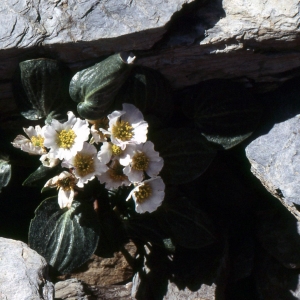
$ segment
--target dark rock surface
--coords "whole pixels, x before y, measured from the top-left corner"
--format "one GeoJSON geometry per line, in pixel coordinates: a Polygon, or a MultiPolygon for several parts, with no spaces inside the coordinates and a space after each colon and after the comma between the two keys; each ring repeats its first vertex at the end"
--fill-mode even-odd
{"type": "Polygon", "coordinates": [[[277,211],[265,211],[258,214],[257,219],[257,234],[260,241],[263,247],[274,257],[282,264],[287,268],[293,269],[296,268],[300,268],[300,256],[299,252],[300,246],[300,238],[299,234],[300,230],[300,225],[297,221],[292,215],[287,212],[277,211]]]}
{"type": "Polygon", "coordinates": [[[280,263],[270,256],[263,252],[259,252],[262,254],[257,258],[256,279],[256,284],[258,292],[258,299],[287,300],[296,300],[300,298],[300,294],[299,277],[300,279],[299,269],[293,270],[288,269],[282,266],[280,263]]]}

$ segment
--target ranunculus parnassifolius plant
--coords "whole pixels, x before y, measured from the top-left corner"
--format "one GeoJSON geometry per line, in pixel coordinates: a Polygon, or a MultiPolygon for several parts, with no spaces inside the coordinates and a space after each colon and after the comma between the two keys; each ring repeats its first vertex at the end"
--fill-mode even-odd
{"type": "Polygon", "coordinates": [[[123,201],[134,199],[136,213],[154,212],[164,199],[164,192],[165,186],[159,174],[163,167],[164,161],[155,150],[155,146],[151,141],[147,141],[148,124],[145,120],[141,111],[131,104],[123,103],[123,109],[114,111],[106,117],[94,121],[78,119],[71,110],[67,114],[68,121],[64,122],[52,119],[51,123],[44,126],[30,127],[24,130],[28,137],[19,135],[12,144],[16,147],[31,154],[41,155],[40,159],[44,167],[51,168],[59,164],[64,170],[46,182],[44,188],[56,187],[58,191],[58,201],[60,208],[70,208],[74,199],[79,192],[84,193],[84,188],[87,183],[96,179],[100,182],[99,189],[114,190],[124,187],[132,187],[127,198],[124,197],[123,201]]]}

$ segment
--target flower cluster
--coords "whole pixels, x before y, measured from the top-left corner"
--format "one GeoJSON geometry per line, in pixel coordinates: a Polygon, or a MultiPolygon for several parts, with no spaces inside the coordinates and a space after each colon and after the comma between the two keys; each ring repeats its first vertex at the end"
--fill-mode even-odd
{"type": "Polygon", "coordinates": [[[154,150],[154,144],[147,140],[148,124],[144,119],[143,114],[134,105],[124,103],[122,111],[114,111],[106,117],[95,121],[90,121],[93,127],[89,128],[89,122],[76,117],[72,112],[68,112],[68,120],[63,123],[53,119],[50,125],[30,127],[24,130],[28,138],[19,134],[11,144],[30,154],[41,155],[40,160],[44,166],[51,167],[61,163],[61,166],[68,169],[46,182],[45,187],[55,187],[59,190],[58,195],[58,201],[61,208],[70,207],[78,189],[83,188],[86,183],[96,178],[109,190],[118,188],[122,186],[134,186],[126,200],[133,198],[137,213],[151,212],[157,209],[164,199],[164,192],[165,186],[163,180],[158,175],[162,168],[164,163],[158,152],[154,150]]]}

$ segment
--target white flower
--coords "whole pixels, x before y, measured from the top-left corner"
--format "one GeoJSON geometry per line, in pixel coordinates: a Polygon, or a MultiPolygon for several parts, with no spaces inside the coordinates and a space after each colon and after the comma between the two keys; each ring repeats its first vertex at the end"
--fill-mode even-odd
{"type": "Polygon", "coordinates": [[[60,175],[56,176],[51,179],[47,181],[44,187],[56,188],[59,190],[58,195],[58,203],[61,209],[66,207],[70,208],[73,201],[75,195],[74,186],[76,185],[77,179],[70,173],[66,171],[65,171],[60,174],[60,175]]]}
{"type": "Polygon", "coordinates": [[[65,123],[61,123],[57,120],[53,119],[50,125],[46,125],[44,135],[45,136],[44,145],[50,149],[50,153],[52,153],[55,158],[63,159],[67,159],[67,160],[76,155],[76,153],[82,149],[84,141],[87,141],[89,136],[90,132],[87,121],[76,118],[74,114],[70,111],[66,114],[68,114],[68,119],[65,123]]]}
{"type": "Polygon", "coordinates": [[[133,149],[135,149],[135,145],[134,144],[130,144],[123,150],[118,146],[109,142],[104,142],[100,150],[97,155],[100,161],[101,161],[106,164],[110,162],[111,159],[119,159],[121,164],[124,165],[122,162],[123,160],[127,162],[128,161],[130,161],[130,153],[133,153],[133,149]]]}
{"type": "Polygon", "coordinates": [[[164,198],[165,194],[164,189],[165,191],[165,185],[163,181],[160,177],[155,177],[137,184],[137,185],[130,193],[126,200],[128,200],[132,197],[135,202],[135,208],[137,213],[151,212],[155,211],[161,204],[164,198]]]}
{"type": "Polygon", "coordinates": [[[54,153],[46,153],[48,154],[43,154],[40,158],[41,163],[42,161],[43,166],[51,168],[59,164],[60,163],[60,159],[54,157],[53,154],[54,153]]]}
{"type": "Polygon", "coordinates": [[[96,147],[86,142],[84,142],[82,150],[78,152],[75,156],[70,158],[69,160],[65,160],[62,162],[62,166],[68,168],[74,168],[74,174],[78,180],[77,186],[82,187],[89,181],[95,178],[95,175],[100,175],[108,170],[107,166],[101,162],[97,157],[97,152],[96,147]]]}
{"type": "Polygon", "coordinates": [[[126,145],[131,143],[138,144],[143,143],[147,140],[148,124],[144,119],[141,111],[131,104],[123,103],[123,111],[114,111],[112,114],[108,115],[109,122],[109,126],[108,131],[102,130],[105,133],[109,133],[112,143],[118,146],[125,150],[126,145]]]}
{"type": "Polygon", "coordinates": [[[118,160],[112,160],[112,161],[109,165],[107,172],[103,173],[102,175],[98,176],[97,177],[102,184],[105,183],[105,188],[110,190],[111,189],[115,189],[121,186],[127,186],[131,185],[131,183],[128,179],[128,178],[123,172],[123,166],[121,165],[120,164],[118,160]]]}
{"type": "Polygon", "coordinates": [[[126,174],[131,182],[141,182],[144,178],[144,172],[146,172],[149,177],[154,177],[158,175],[162,168],[164,163],[163,159],[159,156],[159,152],[154,150],[154,145],[151,141],[147,141],[145,144],[135,145],[135,148],[131,148],[126,158],[119,162],[127,167],[124,168],[124,174],[126,174]]]}
{"type": "Polygon", "coordinates": [[[40,155],[47,153],[47,151],[44,146],[44,128],[46,127],[41,128],[39,125],[35,126],[36,127],[31,126],[28,128],[23,128],[24,132],[26,133],[29,138],[29,139],[22,135],[18,135],[14,140],[12,143],[13,146],[31,154],[40,155]]]}

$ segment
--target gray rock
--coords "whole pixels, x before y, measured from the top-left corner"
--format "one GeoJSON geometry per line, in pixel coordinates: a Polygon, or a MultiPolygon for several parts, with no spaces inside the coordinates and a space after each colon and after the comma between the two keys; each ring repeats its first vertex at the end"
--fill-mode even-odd
{"type": "Polygon", "coordinates": [[[256,139],[246,147],[246,155],[251,164],[251,171],[262,183],[272,195],[279,199],[296,217],[300,222],[300,214],[295,205],[300,205],[300,155],[299,151],[300,143],[299,135],[300,119],[300,115],[296,115],[296,116],[285,121],[275,124],[274,126],[267,134],[263,135],[256,139]]]}
{"type": "Polygon", "coordinates": [[[132,300],[131,294],[131,290],[132,284],[131,282],[124,285],[120,285],[102,286],[93,286],[89,287],[89,289],[92,293],[93,297],[95,297],[95,299],[101,299],[110,300],[108,299],[117,300],[132,300]]]}
{"type": "Polygon", "coordinates": [[[0,299],[11,300],[26,300],[30,299],[35,300],[43,299],[44,300],[52,300],[54,291],[53,284],[49,281],[47,264],[44,258],[37,253],[22,242],[3,238],[0,237],[0,299]]]}
{"type": "Polygon", "coordinates": [[[169,282],[168,287],[168,291],[164,298],[164,300],[192,300],[196,299],[207,300],[215,300],[216,298],[215,296],[216,286],[214,283],[210,286],[205,284],[202,284],[200,289],[197,291],[190,291],[187,287],[183,290],[179,290],[177,286],[173,283],[169,282]]]}
{"type": "Polygon", "coordinates": [[[63,281],[60,281],[55,284],[55,299],[59,299],[80,300],[89,300],[90,298],[86,295],[84,286],[81,281],[78,280],[74,278],[63,281]]]}
{"type": "Polygon", "coordinates": [[[129,0],[121,1],[110,0],[106,1],[92,0],[81,1],[69,0],[53,0],[49,1],[29,0],[2,0],[0,4],[0,19],[4,21],[0,29],[0,69],[0,91],[5,90],[4,94],[0,93],[0,107],[7,111],[0,114],[13,113],[14,103],[11,99],[11,89],[10,80],[20,61],[36,57],[53,57],[68,64],[75,71],[84,67],[81,62],[85,60],[92,60],[115,52],[126,51],[136,52],[137,58],[136,63],[159,70],[171,83],[174,89],[180,88],[213,78],[233,78],[258,91],[272,89],[284,81],[297,75],[300,64],[300,58],[298,50],[300,23],[297,0],[286,0],[283,5],[280,1],[272,0],[261,1],[225,0],[200,1],[186,0],[164,1],[160,0],[142,1],[129,0]]]}
{"type": "MultiPolygon", "coordinates": [[[[274,0],[261,1],[225,0],[215,0],[208,3],[194,12],[192,17],[188,16],[190,26],[186,30],[178,26],[179,30],[171,32],[162,50],[137,61],[150,67],[154,67],[169,79],[173,86],[178,88],[197,83],[201,81],[216,78],[238,78],[249,87],[255,86],[260,82],[262,86],[269,82],[268,88],[272,88],[272,82],[277,83],[287,80],[293,74],[280,74],[286,71],[300,66],[299,55],[295,48],[299,23],[298,0],[289,0],[282,4],[274,0]],[[284,53],[283,49],[290,51],[284,53]]],[[[182,24],[183,28],[187,27],[182,24]]]]}
{"type": "Polygon", "coordinates": [[[132,282],[125,285],[109,285],[111,286],[88,285],[84,282],[75,278],[74,278],[63,281],[60,281],[55,284],[55,299],[64,300],[64,299],[73,300],[100,300],[104,299],[106,300],[111,299],[118,300],[116,299],[128,300],[132,299],[131,296],[131,290],[132,282]]]}
{"type": "MultiPolygon", "coordinates": [[[[0,43],[0,49],[22,48],[26,48],[38,45],[49,45],[96,41],[103,41],[98,48],[106,52],[111,51],[119,51],[126,47],[129,49],[141,49],[150,48],[164,34],[166,30],[163,26],[167,23],[175,12],[181,9],[182,5],[194,1],[190,0],[156,1],[154,0],[148,1],[133,1],[129,0],[121,1],[116,1],[112,0],[103,2],[98,0],[79,1],[71,0],[54,0],[46,1],[32,0],[28,1],[22,0],[5,0],[0,2],[0,19],[7,21],[2,23],[0,34],[1,38],[0,43]],[[152,30],[150,40],[145,31],[152,30]]],[[[91,51],[88,46],[84,51],[91,51]]]]}

